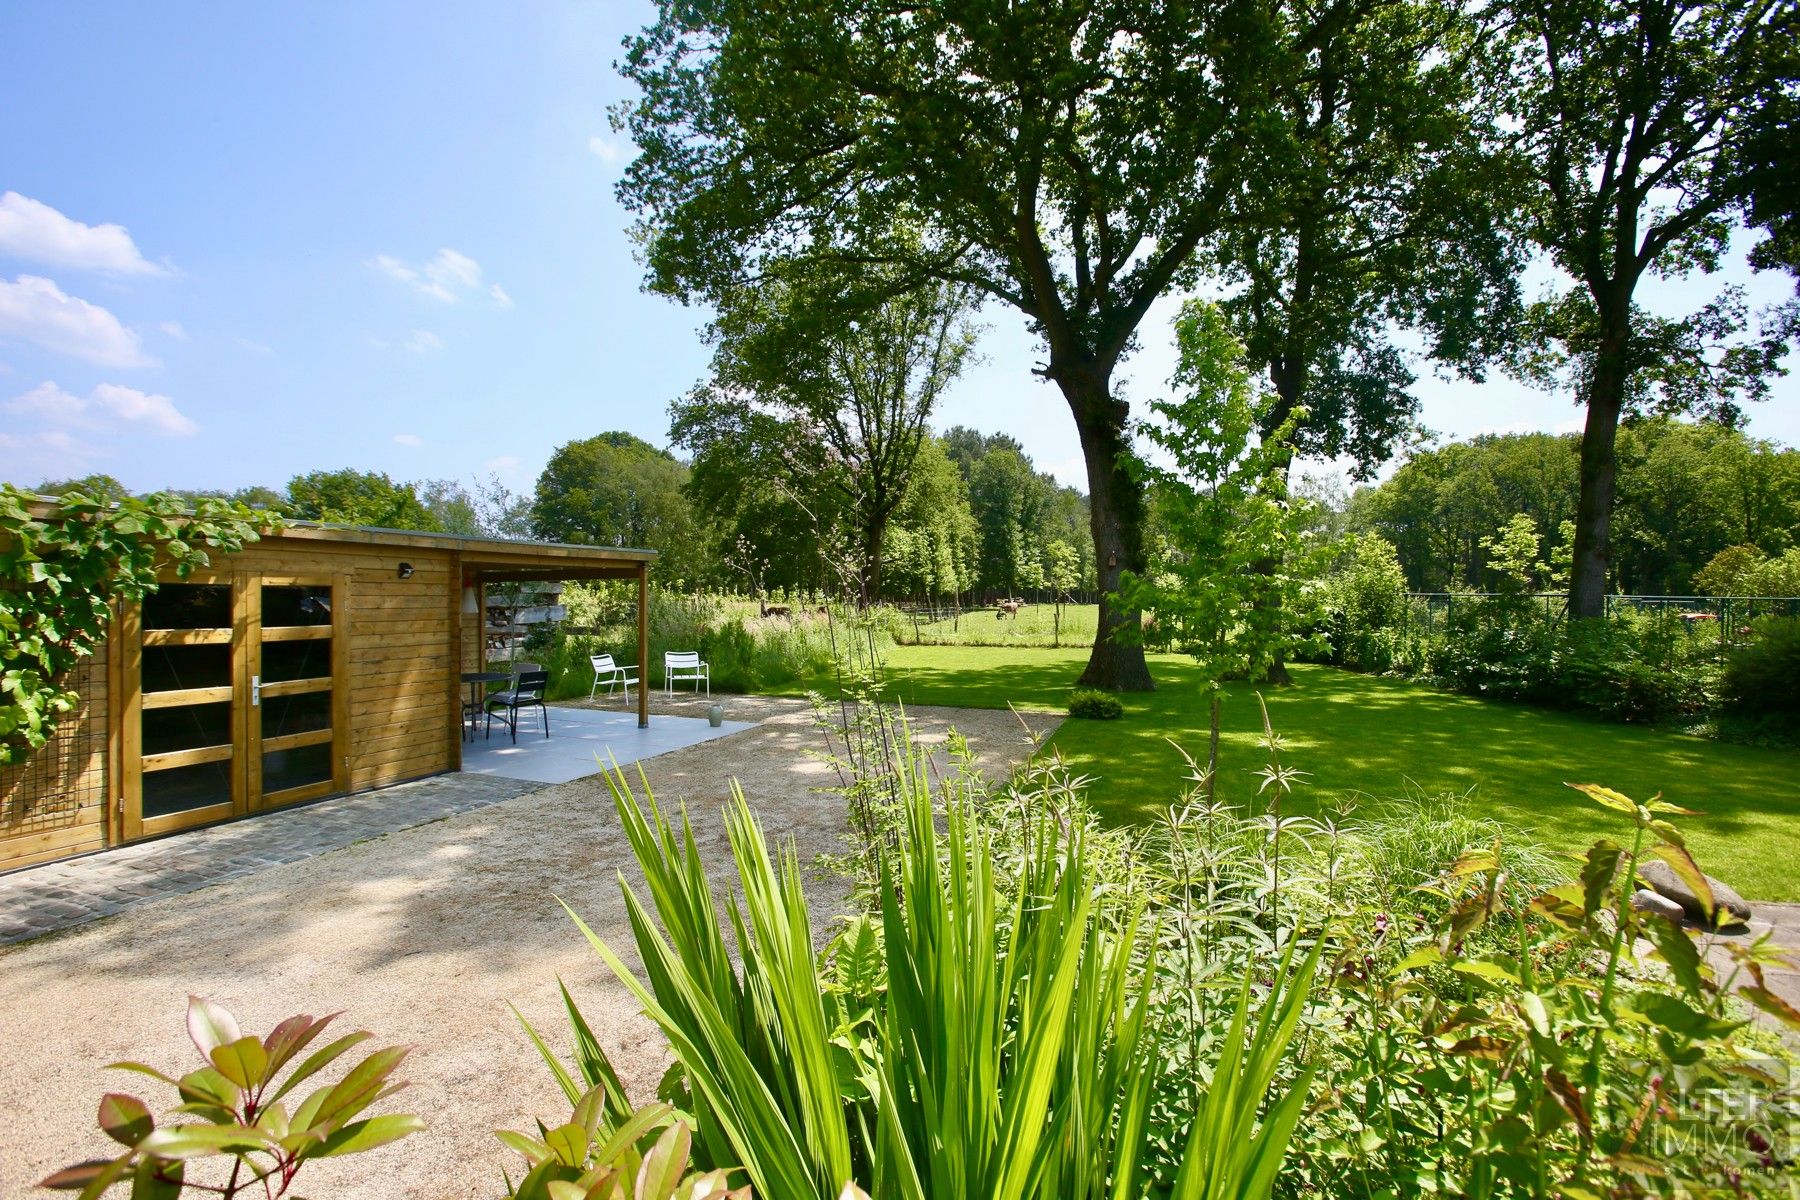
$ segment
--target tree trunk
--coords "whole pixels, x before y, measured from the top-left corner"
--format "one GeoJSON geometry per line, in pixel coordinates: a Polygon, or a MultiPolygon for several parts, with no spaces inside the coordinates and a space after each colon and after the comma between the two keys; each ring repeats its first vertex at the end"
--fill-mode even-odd
{"type": "Polygon", "coordinates": [[[865,524],[861,576],[862,604],[865,608],[874,605],[878,599],[883,567],[882,554],[882,544],[886,518],[872,517],[865,524]]]}
{"type": "Polygon", "coordinates": [[[1628,305],[1602,305],[1600,309],[1601,335],[1590,380],[1586,421],[1580,449],[1580,473],[1569,602],[1570,617],[1577,619],[1604,617],[1610,550],[1610,524],[1615,498],[1616,472],[1616,438],[1627,381],[1627,350],[1630,335],[1628,305]]]}
{"type": "MultiPolygon", "coordinates": [[[[1282,426],[1299,403],[1302,381],[1297,371],[1271,365],[1270,376],[1279,399],[1260,432],[1265,438],[1282,426]]],[[[1289,686],[1293,678],[1286,667],[1284,654],[1277,650],[1260,682],[1272,686],[1289,686]]],[[[1278,556],[1272,555],[1253,564],[1253,569],[1262,575],[1273,575],[1282,565],[1278,556]]],[[[1278,467],[1285,491],[1293,459],[1292,449],[1283,449],[1278,467]]],[[[1259,600],[1258,607],[1274,607],[1271,601],[1259,600]]]]}
{"type": "Polygon", "coordinates": [[[1148,566],[1143,541],[1145,498],[1143,484],[1129,471],[1128,405],[1111,397],[1108,377],[1096,373],[1059,374],[1057,380],[1074,414],[1089,478],[1090,520],[1099,589],[1099,622],[1088,664],[1079,680],[1080,685],[1112,691],[1154,691],[1141,638],[1135,635],[1129,643],[1114,641],[1113,631],[1126,627],[1136,633],[1141,621],[1140,611],[1122,606],[1117,595],[1121,574],[1128,570],[1141,575],[1148,566]]]}

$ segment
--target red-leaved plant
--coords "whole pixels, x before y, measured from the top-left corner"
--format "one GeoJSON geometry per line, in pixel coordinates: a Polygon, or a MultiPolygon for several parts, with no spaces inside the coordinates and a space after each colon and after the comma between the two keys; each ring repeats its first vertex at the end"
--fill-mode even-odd
{"type": "Polygon", "coordinates": [[[267,1197],[286,1197],[301,1166],[309,1160],[366,1151],[423,1129],[420,1117],[396,1114],[362,1115],[405,1085],[390,1081],[409,1047],[375,1049],[335,1083],[319,1085],[291,1110],[284,1098],[372,1034],[356,1030],[308,1054],[278,1085],[276,1079],[340,1014],[316,1018],[304,1013],[280,1022],[265,1038],[242,1034],[233,1015],[205,999],[190,996],[186,1027],[206,1065],[177,1079],[139,1062],[120,1062],[111,1067],[142,1073],[176,1088],[181,1101],[169,1113],[197,1119],[159,1126],[148,1105],[127,1093],[107,1093],[100,1101],[97,1121],[104,1132],[127,1149],[117,1158],[85,1161],[49,1175],[39,1186],[79,1192],[82,1200],[97,1197],[116,1184],[130,1183],[133,1197],[174,1198],[185,1190],[230,1198],[253,1191],[267,1197]],[[188,1163],[213,1156],[234,1160],[209,1183],[187,1179],[188,1163]]]}

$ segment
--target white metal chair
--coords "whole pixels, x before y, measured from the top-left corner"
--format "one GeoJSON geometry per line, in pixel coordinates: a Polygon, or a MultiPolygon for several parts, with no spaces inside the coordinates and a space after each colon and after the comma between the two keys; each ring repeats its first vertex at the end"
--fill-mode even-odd
{"type": "Polygon", "coordinates": [[[598,654],[589,656],[594,672],[594,683],[590,690],[590,700],[594,697],[599,687],[604,683],[610,696],[615,689],[622,691],[624,698],[628,701],[631,687],[640,683],[636,665],[618,665],[611,654],[598,654]]]}
{"type": "Polygon", "coordinates": [[[672,695],[674,684],[677,680],[692,680],[697,693],[704,682],[707,697],[710,697],[710,683],[708,663],[700,659],[699,653],[694,651],[665,651],[665,695],[672,695]]]}

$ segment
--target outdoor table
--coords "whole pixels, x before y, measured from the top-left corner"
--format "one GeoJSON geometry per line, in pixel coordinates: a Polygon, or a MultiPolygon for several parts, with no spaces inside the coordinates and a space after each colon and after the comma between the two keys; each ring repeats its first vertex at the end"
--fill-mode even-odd
{"type": "Polygon", "coordinates": [[[470,686],[470,700],[467,710],[470,714],[469,729],[469,739],[473,740],[475,723],[481,713],[481,689],[483,684],[510,681],[513,676],[508,672],[475,671],[461,673],[461,680],[470,686]]]}

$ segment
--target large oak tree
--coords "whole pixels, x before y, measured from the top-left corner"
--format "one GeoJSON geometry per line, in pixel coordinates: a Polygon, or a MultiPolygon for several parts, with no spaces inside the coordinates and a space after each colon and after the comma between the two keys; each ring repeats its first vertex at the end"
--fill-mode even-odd
{"type": "Polygon", "coordinates": [[[711,301],[800,251],[963,284],[1023,314],[1046,347],[1040,373],[1059,388],[1077,425],[1087,470],[1102,607],[1085,683],[1124,690],[1152,687],[1143,651],[1110,635],[1138,617],[1114,597],[1122,571],[1145,569],[1143,488],[1131,473],[1130,407],[1114,388],[1114,374],[1156,299],[1198,281],[1197,249],[1225,223],[1237,198],[1273,160],[1281,116],[1271,97],[1276,42],[1292,35],[1273,0],[1055,0],[1023,6],[994,0],[938,6],[903,6],[851,0],[773,6],[662,0],[657,23],[628,43],[623,69],[644,93],[620,115],[641,151],[619,184],[622,202],[640,214],[651,287],[685,299],[711,301]],[[923,230],[922,240],[896,238],[896,227],[923,230]]]}
{"type": "Polygon", "coordinates": [[[1779,113],[1793,104],[1794,0],[1508,0],[1502,7],[1510,36],[1496,41],[1489,80],[1493,105],[1509,118],[1512,160],[1530,181],[1533,193],[1522,214],[1524,230],[1572,286],[1534,307],[1535,343],[1548,353],[1535,366],[1563,362],[1572,368],[1578,399],[1586,405],[1570,604],[1575,617],[1596,617],[1604,613],[1616,481],[1616,441],[1621,418],[1635,411],[1701,411],[1732,419],[1739,399],[1760,397],[1784,347],[1781,329],[1744,339],[1747,315],[1728,291],[1684,319],[1649,314],[1636,300],[1643,279],[1714,270],[1728,248],[1734,213],[1744,209],[1779,233],[1781,203],[1769,185],[1779,113]]]}

